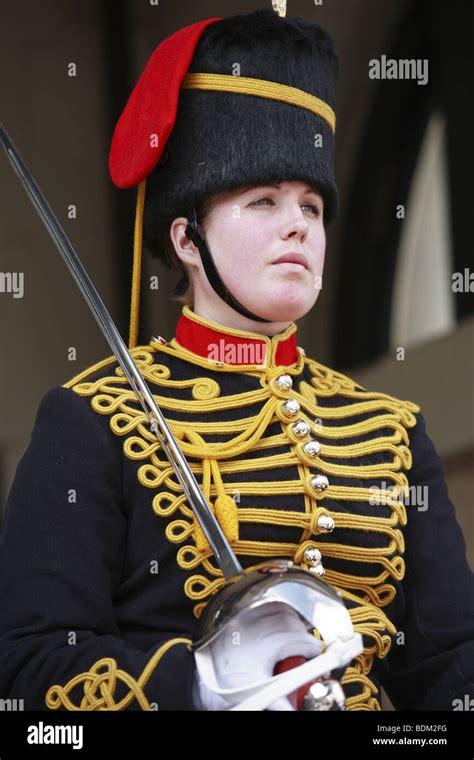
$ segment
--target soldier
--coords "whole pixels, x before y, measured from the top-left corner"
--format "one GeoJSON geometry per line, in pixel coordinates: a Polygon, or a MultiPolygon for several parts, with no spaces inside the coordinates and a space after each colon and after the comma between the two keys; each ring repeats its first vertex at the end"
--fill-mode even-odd
{"type": "MultiPolygon", "coordinates": [[[[450,710],[467,695],[473,696],[474,584],[438,457],[417,404],[374,391],[309,357],[297,344],[297,322],[317,301],[323,268],[326,228],[337,212],[338,198],[334,175],[334,93],[339,61],[332,37],[320,25],[262,10],[226,19],[209,19],[179,30],[155,49],[115,129],[110,158],[111,179],[120,187],[138,186],[130,349],[241,564],[247,568],[266,558],[286,558],[322,577],[341,594],[356,631],[363,635],[364,650],[339,675],[349,710],[381,710],[380,689],[383,685],[398,710],[450,710]],[[147,247],[181,272],[177,295],[184,305],[173,337],[136,346],[142,221],[147,247]]],[[[110,356],[47,393],[41,401],[30,445],[19,464],[8,502],[0,549],[0,697],[24,698],[26,709],[109,710],[222,710],[230,706],[222,695],[208,688],[191,649],[204,608],[226,581],[115,356],[110,356]]],[[[290,609],[274,604],[241,619],[210,648],[220,688],[238,687],[278,671],[282,660],[313,658],[324,645],[290,609]]],[[[269,710],[293,710],[302,704],[295,693],[274,702],[269,710]]]]}

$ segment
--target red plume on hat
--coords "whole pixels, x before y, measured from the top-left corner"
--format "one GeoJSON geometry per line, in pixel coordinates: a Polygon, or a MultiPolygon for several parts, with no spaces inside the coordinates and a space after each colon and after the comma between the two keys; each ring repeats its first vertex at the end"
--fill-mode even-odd
{"type": "Polygon", "coordinates": [[[129,339],[129,349],[136,346],[138,329],[143,213],[146,179],[158,162],[175,123],[180,89],[200,37],[205,28],[221,18],[211,18],[182,28],[159,44],[151,56],[133,91],[117,123],[113,136],[109,158],[109,169],[113,183],[121,188],[128,188],[139,184],[135,223],[134,252],[129,339]]]}
{"type": "Polygon", "coordinates": [[[113,136],[109,159],[109,168],[112,180],[118,188],[129,188],[138,184],[148,176],[158,162],[175,124],[181,85],[187,72],[197,44],[204,29],[221,18],[212,18],[191,25],[181,29],[160,43],[151,56],[133,91],[117,123],[113,136]]]}

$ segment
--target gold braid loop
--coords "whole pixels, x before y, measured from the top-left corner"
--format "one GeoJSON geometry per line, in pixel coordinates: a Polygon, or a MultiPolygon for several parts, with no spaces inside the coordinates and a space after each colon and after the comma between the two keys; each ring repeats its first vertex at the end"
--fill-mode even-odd
{"type": "Polygon", "coordinates": [[[87,672],[78,674],[64,686],[56,685],[51,686],[46,693],[45,702],[49,709],[54,710],[64,707],[70,711],[121,711],[127,708],[135,698],[143,711],[149,711],[153,709],[144,693],[143,688],[150,678],[156,666],[166,652],[175,644],[180,643],[191,644],[191,639],[185,638],[176,638],[164,643],[154,654],[137,680],[127,672],[118,668],[115,658],[106,657],[99,660],[87,672]],[[118,680],[124,682],[129,688],[129,693],[117,703],[113,699],[118,680]],[[69,697],[70,692],[80,684],[84,685],[84,694],[79,705],[74,704],[69,697]]]}

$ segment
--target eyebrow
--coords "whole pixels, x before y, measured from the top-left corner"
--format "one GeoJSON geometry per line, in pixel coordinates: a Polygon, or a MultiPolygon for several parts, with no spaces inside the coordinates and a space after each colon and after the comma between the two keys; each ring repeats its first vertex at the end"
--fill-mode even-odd
{"type": "MultiPolygon", "coordinates": [[[[241,188],[241,195],[248,191],[249,189],[254,188],[259,188],[272,187],[278,189],[281,187],[282,182],[271,182],[258,185],[247,185],[241,188]]],[[[322,196],[320,192],[315,186],[307,184],[304,195],[313,194],[318,196],[322,196]]]]}

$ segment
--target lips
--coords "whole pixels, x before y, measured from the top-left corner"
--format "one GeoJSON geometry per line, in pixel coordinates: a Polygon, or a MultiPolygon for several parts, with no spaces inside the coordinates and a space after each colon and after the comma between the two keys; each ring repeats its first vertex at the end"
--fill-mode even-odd
{"type": "Polygon", "coordinates": [[[290,263],[298,264],[302,266],[306,269],[308,269],[308,263],[306,258],[304,255],[293,252],[288,252],[290,253],[284,254],[273,262],[273,264],[290,263]]]}

